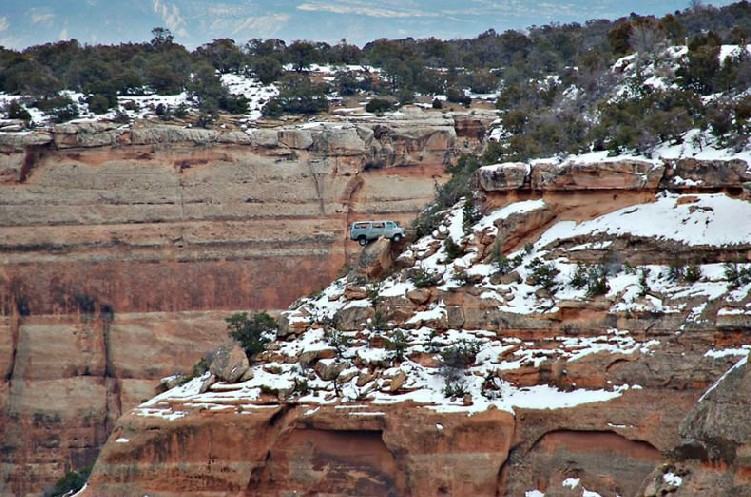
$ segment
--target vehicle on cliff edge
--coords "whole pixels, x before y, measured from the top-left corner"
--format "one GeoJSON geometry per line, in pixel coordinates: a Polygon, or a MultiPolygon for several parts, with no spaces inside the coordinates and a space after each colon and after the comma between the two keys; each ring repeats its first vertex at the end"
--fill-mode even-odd
{"type": "Polygon", "coordinates": [[[350,227],[350,239],[357,241],[361,246],[365,246],[370,242],[379,238],[384,237],[398,243],[405,237],[405,230],[399,226],[397,222],[390,220],[383,220],[381,221],[361,221],[352,223],[350,227]]]}

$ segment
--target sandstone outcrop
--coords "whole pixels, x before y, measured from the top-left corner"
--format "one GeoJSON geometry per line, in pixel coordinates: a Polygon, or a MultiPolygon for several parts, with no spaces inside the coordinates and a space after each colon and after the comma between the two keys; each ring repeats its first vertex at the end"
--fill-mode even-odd
{"type": "Polygon", "coordinates": [[[481,169],[474,183],[484,185],[480,219],[465,220],[466,207],[463,201],[446,211],[432,233],[407,246],[391,271],[378,280],[362,281],[353,274],[337,279],[321,292],[300,300],[283,314],[279,338],[252,368],[255,377],[248,381],[215,384],[201,393],[201,378],[145,402],[120,419],[97,462],[84,496],[144,494],[164,496],[285,495],[501,496],[680,495],[744,495],[748,477],[748,425],[746,389],[749,375],[744,362],[750,351],[742,316],[751,316],[751,284],[726,271],[729,266],[751,271],[751,202],[737,189],[705,182],[688,192],[660,191],[665,169],[649,162],[613,159],[606,162],[602,189],[590,184],[595,176],[590,165],[554,171],[546,166],[532,189],[535,163],[521,180],[519,165],[499,175],[481,169]]]}
{"type": "Polygon", "coordinates": [[[484,119],[471,118],[459,128],[460,116],[416,113],[386,118],[368,116],[242,131],[193,129],[139,122],[127,127],[99,122],[66,124],[26,133],[0,133],[0,370],[4,371],[0,391],[1,495],[39,495],[68,471],[90,465],[120,414],[153,396],[161,378],[179,373],[190,374],[194,362],[227,339],[224,318],[236,310],[284,308],[300,296],[322,289],[360,249],[345,237],[349,222],[375,215],[407,223],[434,196],[435,186],[446,178],[444,169],[460,152],[480,150],[484,119]]]}

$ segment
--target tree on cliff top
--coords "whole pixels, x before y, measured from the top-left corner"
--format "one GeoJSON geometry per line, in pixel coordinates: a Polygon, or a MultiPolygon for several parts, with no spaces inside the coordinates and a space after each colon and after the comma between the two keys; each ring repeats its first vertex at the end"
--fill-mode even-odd
{"type": "Polygon", "coordinates": [[[264,351],[271,339],[269,335],[273,334],[277,327],[277,323],[268,313],[264,312],[255,313],[249,317],[248,313],[236,313],[225,319],[227,323],[229,336],[240,344],[244,349],[249,359],[259,353],[264,351]]]}

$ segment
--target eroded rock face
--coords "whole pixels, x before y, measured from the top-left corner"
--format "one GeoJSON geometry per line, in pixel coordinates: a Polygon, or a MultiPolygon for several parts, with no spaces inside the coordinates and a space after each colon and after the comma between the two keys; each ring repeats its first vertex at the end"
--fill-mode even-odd
{"type": "MultiPolygon", "coordinates": [[[[214,385],[200,394],[198,381],[144,403],[121,419],[98,461],[86,495],[125,495],[128,490],[161,495],[293,495],[306,492],[329,495],[458,496],[654,496],[744,495],[747,484],[747,397],[730,392],[747,389],[746,370],[739,367],[702,398],[725,371],[748,353],[746,328],[724,316],[751,316],[751,283],[731,282],[722,265],[726,261],[747,268],[751,223],[737,221],[739,214],[751,213],[748,201],[734,191],[654,192],[660,181],[647,173],[646,183],[618,183],[606,174],[604,187],[578,190],[579,179],[550,180],[557,190],[532,192],[525,177],[521,191],[500,188],[483,192],[482,217],[467,220],[463,201],[448,210],[431,234],[409,245],[383,280],[341,277],[317,295],[302,299],[283,314],[282,334],[251,368],[257,373],[251,381],[214,385]],[[262,443],[251,450],[218,454],[200,447],[211,435],[246,424],[262,443]],[[698,280],[669,274],[671,261],[690,263],[699,253],[698,280]],[[604,271],[602,288],[589,285],[600,273],[587,272],[584,285],[573,282],[578,268],[604,271]]],[[[642,175],[641,164],[630,164],[618,173],[630,178],[642,175]]]]}
{"type": "Polygon", "coordinates": [[[444,168],[458,155],[456,119],[432,113],[385,119],[370,117],[324,123],[230,132],[137,123],[131,127],[102,123],[67,124],[31,133],[0,133],[0,368],[4,375],[0,387],[1,491],[2,495],[39,495],[68,471],[90,465],[119,415],[153,396],[161,378],[180,372],[188,374],[203,354],[227,340],[224,318],[235,310],[279,309],[328,283],[360,247],[345,240],[347,226],[354,220],[370,217],[373,211],[406,224],[433,197],[436,183],[445,180],[444,168]]]}
{"type": "Polygon", "coordinates": [[[668,494],[680,497],[703,495],[715,495],[719,497],[739,496],[744,497],[751,495],[751,410],[751,369],[746,358],[736,362],[726,373],[696,404],[681,424],[680,431],[681,440],[669,453],[671,457],[655,469],[646,482],[640,495],[651,497],[668,494]]]}

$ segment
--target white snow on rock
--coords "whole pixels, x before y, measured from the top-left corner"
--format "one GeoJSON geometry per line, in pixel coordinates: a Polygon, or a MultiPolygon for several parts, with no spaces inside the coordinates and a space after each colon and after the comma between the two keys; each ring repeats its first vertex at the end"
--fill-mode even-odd
{"type": "Polygon", "coordinates": [[[576,488],[579,484],[581,479],[577,478],[568,478],[563,480],[561,484],[564,488],[568,488],[572,489],[576,488]]]}
{"type": "Polygon", "coordinates": [[[230,73],[221,75],[222,84],[226,86],[231,95],[244,95],[249,101],[249,119],[255,120],[261,117],[261,113],[264,106],[269,100],[279,94],[278,88],[273,84],[269,85],[265,85],[259,80],[245,76],[230,73]]]}
{"type": "Polygon", "coordinates": [[[731,372],[735,371],[735,370],[745,366],[748,362],[748,355],[745,356],[733,366],[729,369],[708,389],[700,398],[698,402],[702,402],[711,392],[717,388],[717,386],[723,382],[731,372]]]}
{"type": "Polygon", "coordinates": [[[663,474],[663,481],[675,487],[682,486],[683,478],[677,475],[672,472],[667,473],[663,474]]]}
{"type": "Polygon", "coordinates": [[[624,208],[604,215],[589,221],[578,223],[571,221],[560,222],[544,233],[542,238],[538,244],[543,246],[555,240],[602,233],[620,236],[627,235],[677,241],[692,246],[721,246],[747,243],[751,238],[751,204],[720,193],[714,194],[696,194],[694,202],[680,203],[682,195],[667,193],[658,195],[655,202],[624,208]]]}
{"type": "MultiPolygon", "coordinates": [[[[719,194],[659,194],[655,200],[611,212],[583,222],[561,221],[542,232],[537,240],[522,250],[507,255],[519,277],[497,284],[490,281],[498,270],[497,263],[482,257],[478,234],[492,237],[497,222],[511,215],[527,213],[547,207],[543,200],[522,200],[487,213],[472,226],[465,226],[462,200],[444,213],[444,218],[433,233],[415,242],[406,251],[412,266],[371,285],[382,299],[404,299],[416,286],[409,271],[420,267],[434,276],[431,301],[411,309],[398,325],[376,330],[374,320],[365,320],[357,331],[337,332],[347,343],[335,347],[328,329],[338,312],[353,312],[374,307],[370,299],[346,300],[347,278],[336,280],[319,294],[299,300],[286,315],[297,331],[277,341],[274,351],[275,361],[252,365],[253,378],[246,383],[204,385],[207,376],[195,379],[137,407],[136,414],[178,420],[194,407],[225,411],[240,406],[268,408],[278,395],[281,403],[289,394],[297,402],[313,406],[307,412],[313,413],[317,404],[383,406],[409,402],[437,412],[471,414],[495,408],[513,413],[518,409],[564,409],[587,403],[602,403],[641,389],[641,385],[609,384],[602,388],[568,388],[564,390],[548,384],[520,386],[505,380],[505,372],[540,366],[547,361],[580,361],[595,354],[624,355],[652,355],[662,343],[621,328],[595,334],[566,334],[532,342],[501,335],[492,330],[446,328],[450,318],[448,294],[466,285],[455,276],[458,269],[475,279],[471,283],[483,304],[509,316],[554,321],[561,302],[587,299],[586,288],[574,288],[569,282],[576,269],[566,250],[557,250],[573,237],[579,250],[607,250],[614,238],[625,235],[680,242],[690,246],[719,246],[747,242],[751,237],[751,211],[747,202],[719,194]],[[452,347],[472,347],[475,360],[459,373],[460,393],[447,388],[447,376],[440,366],[442,353],[452,347]],[[330,355],[336,350],[335,359],[318,359],[318,369],[341,370],[336,381],[325,381],[295,360],[306,352],[310,358],[323,351],[330,355]],[[553,292],[541,292],[541,287],[530,280],[536,264],[548,264],[558,272],[553,292]],[[449,261],[444,242],[449,236],[465,253],[449,261]],[[403,359],[397,360],[397,350],[390,345],[396,333],[401,334],[403,359]],[[581,248],[580,237],[597,240],[581,248]],[[303,383],[306,393],[293,393],[303,383]],[[426,362],[416,357],[433,357],[426,362]]],[[[722,299],[744,303],[749,291],[732,287],[725,278],[723,264],[701,264],[699,282],[671,281],[668,266],[651,265],[634,268],[616,267],[606,275],[608,290],[600,298],[607,302],[611,312],[683,313],[689,320],[701,319],[709,302],[719,302],[713,309],[722,308],[722,299]],[[650,294],[641,295],[640,284],[647,283],[650,294]]],[[[746,360],[751,347],[706,351],[706,361],[742,355],[746,360]]],[[[362,416],[389,416],[386,408],[362,411],[362,416]]]]}

